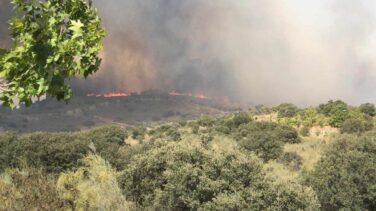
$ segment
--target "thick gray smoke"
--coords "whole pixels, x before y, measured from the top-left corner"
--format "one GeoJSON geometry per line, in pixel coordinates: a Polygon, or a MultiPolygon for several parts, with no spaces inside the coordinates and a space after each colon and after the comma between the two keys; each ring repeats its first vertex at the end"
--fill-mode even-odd
{"type": "MultiPolygon", "coordinates": [[[[321,0],[317,1],[301,0],[236,0],[188,0],[184,1],[170,0],[93,0],[104,22],[104,26],[108,32],[103,53],[103,63],[99,72],[87,81],[79,83],[81,88],[99,91],[140,91],[150,89],[159,89],[167,91],[175,90],[183,92],[202,92],[212,96],[226,96],[231,99],[255,103],[274,104],[287,101],[302,105],[315,104],[331,99],[342,99],[354,104],[366,101],[376,102],[376,74],[375,51],[376,45],[375,32],[376,8],[373,0],[321,0]]],[[[3,8],[1,8],[0,18],[3,18],[3,8]]]]}
{"type": "Polygon", "coordinates": [[[12,8],[9,2],[11,1],[7,0],[0,0],[0,48],[9,48],[10,46],[10,37],[8,29],[8,23],[7,23],[10,17],[12,12],[12,8]]]}
{"type": "Polygon", "coordinates": [[[104,81],[108,84],[116,84],[117,88],[132,91],[141,91],[147,89],[159,89],[167,91],[177,90],[183,92],[204,92],[210,95],[232,95],[235,91],[232,87],[235,82],[233,73],[229,69],[221,58],[202,58],[194,52],[194,43],[198,41],[194,36],[199,35],[200,20],[195,20],[198,11],[203,5],[198,1],[151,0],[143,1],[104,1],[98,0],[94,3],[98,8],[104,20],[109,35],[105,43],[105,49],[103,53],[103,70],[95,78],[100,84],[104,81]]]}

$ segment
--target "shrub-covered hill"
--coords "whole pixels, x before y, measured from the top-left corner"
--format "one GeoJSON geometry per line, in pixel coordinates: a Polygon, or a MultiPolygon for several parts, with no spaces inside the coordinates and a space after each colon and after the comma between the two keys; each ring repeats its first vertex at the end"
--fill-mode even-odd
{"type": "Polygon", "coordinates": [[[4,107],[0,107],[0,131],[7,130],[14,130],[24,132],[47,131],[52,132],[75,131],[111,124],[115,124],[122,126],[133,125],[146,122],[157,122],[196,119],[203,115],[222,115],[229,111],[236,109],[223,101],[212,99],[199,99],[187,96],[171,96],[167,93],[162,93],[155,91],[146,91],[139,94],[133,94],[127,97],[89,97],[85,95],[73,97],[66,105],[53,99],[47,99],[43,101],[35,103],[29,107],[23,106],[19,109],[12,110],[4,107]]]}
{"type": "Polygon", "coordinates": [[[256,122],[253,113],[237,113],[222,117],[207,117],[192,121],[159,124],[154,126],[142,126],[123,129],[113,125],[80,132],[18,134],[10,132],[0,134],[0,210],[14,209],[19,210],[45,209],[62,210],[231,210],[374,210],[376,198],[376,147],[376,137],[372,131],[354,135],[342,135],[336,132],[322,137],[308,134],[300,135],[294,127],[278,122],[256,122]]]}
{"type": "Polygon", "coordinates": [[[302,109],[290,103],[284,103],[276,107],[270,108],[263,106],[256,106],[253,110],[254,113],[258,115],[257,117],[262,120],[268,120],[296,127],[302,129],[303,134],[307,134],[312,127],[330,127],[339,129],[341,133],[360,133],[372,130],[374,126],[376,111],[375,105],[368,103],[361,104],[360,106],[351,106],[340,100],[335,101],[331,100],[326,103],[320,105],[316,107],[310,107],[302,109]]]}

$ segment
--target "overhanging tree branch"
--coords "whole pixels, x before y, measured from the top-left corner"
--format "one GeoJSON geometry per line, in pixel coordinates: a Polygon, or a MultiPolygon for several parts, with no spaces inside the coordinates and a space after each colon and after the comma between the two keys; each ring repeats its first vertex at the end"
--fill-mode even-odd
{"type": "Polygon", "coordinates": [[[8,86],[9,88],[10,83],[7,82],[4,78],[0,78],[0,92],[9,91],[8,86]]]}
{"type": "Polygon", "coordinates": [[[50,97],[55,97],[59,100],[68,101],[72,95],[72,89],[66,79],[77,77],[85,77],[96,72],[99,68],[101,61],[98,54],[102,47],[102,40],[105,35],[105,31],[101,26],[101,20],[98,16],[95,8],[92,8],[88,0],[70,0],[58,1],[54,0],[34,1],[15,0],[11,2],[17,12],[16,16],[9,21],[13,41],[12,46],[9,50],[0,49],[0,97],[3,105],[12,107],[14,98],[18,99],[20,103],[24,103],[29,106],[35,96],[42,96],[48,93],[50,97]]]}

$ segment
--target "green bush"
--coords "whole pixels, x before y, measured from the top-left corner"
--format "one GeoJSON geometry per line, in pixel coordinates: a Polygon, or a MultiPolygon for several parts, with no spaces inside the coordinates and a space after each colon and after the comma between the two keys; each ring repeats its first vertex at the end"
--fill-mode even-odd
{"type": "Polygon", "coordinates": [[[289,126],[285,125],[281,125],[271,122],[249,122],[251,123],[241,125],[235,130],[233,132],[233,136],[236,140],[240,140],[245,137],[252,135],[254,133],[262,132],[274,137],[275,140],[284,143],[298,143],[301,141],[298,135],[298,132],[293,128],[289,126]]]}
{"type": "Polygon", "coordinates": [[[146,128],[142,127],[136,127],[131,129],[132,133],[132,138],[140,141],[143,141],[144,137],[146,133],[146,128]]]}
{"type": "Polygon", "coordinates": [[[245,112],[241,112],[233,114],[229,117],[225,117],[221,119],[217,120],[216,124],[220,127],[218,128],[224,127],[228,128],[229,131],[231,131],[243,125],[250,123],[252,120],[252,119],[249,113],[245,112]]]}
{"type": "Polygon", "coordinates": [[[376,114],[376,109],[374,104],[369,103],[365,103],[359,106],[359,110],[363,113],[372,117],[374,117],[376,114]]]}
{"type": "Polygon", "coordinates": [[[124,140],[126,136],[126,131],[114,126],[95,129],[87,132],[65,133],[51,133],[41,132],[22,135],[23,134],[7,133],[0,135],[0,171],[9,168],[15,168],[19,167],[20,159],[26,161],[30,166],[44,169],[48,172],[54,172],[58,173],[66,170],[73,169],[78,167],[78,160],[82,159],[90,152],[95,151],[106,159],[110,160],[115,167],[120,168],[121,158],[119,151],[122,147],[126,147],[124,140]]]}
{"type": "Polygon", "coordinates": [[[89,155],[82,160],[83,166],[76,170],[77,171],[68,172],[61,174],[57,182],[57,191],[60,197],[66,201],[71,207],[68,209],[75,210],[125,210],[123,211],[131,210],[132,204],[124,199],[116,179],[116,173],[107,162],[98,156],[94,155],[89,155]]]}
{"type": "Polygon", "coordinates": [[[320,104],[318,108],[317,107],[318,112],[325,115],[326,116],[330,116],[330,114],[334,111],[336,107],[348,107],[346,103],[340,100],[332,101],[334,100],[330,100],[325,104],[320,104]]]}
{"type": "Polygon", "coordinates": [[[86,137],[70,133],[35,133],[24,135],[10,134],[0,135],[0,160],[2,169],[10,167],[19,167],[20,159],[25,160],[31,167],[42,167],[49,172],[61,172],[67,169],[77,167],[77,161],[85,156],[90,150],[90,142],[86,137]]]}
{"type": "Polygon", "coordinates": [[[214,128],[217,132],[228,135],[231,133],[231,129],[228,127],[224,125],[216,125],[218,126],[214,126],[216,127],[214,128]]]}
{"type": "Polygon", "coordinates": [[[192,126],[192,133],[194,134],[198,134],[199,132],[199,127],[200,129],[199,125],[195,124],[192,126]]]}
{"type": "Polygon", "coordinates": [[[283,153],[278,160],[278,161],[284,165],[288,168],[294,171],[299,171],[303,163],[302,157],[295,152],[285,152],[287,153],[283,153]]]}
{"type": "Polygon", "coordinates": [[[264,114],[268,114],[272,113],[272,109],[269,108],[269,107],[262,105],[256,105],[254,109],[255,109],[255,114],[260,115],[264,114]]]}
{"type": "Polygon", "coordinates": [[[203,144],[207,144],[211,142],[212,140],[213,142],[214,137],[208,134],[204,134],[200,136],[200,138],[203,143],[203,144]]]}
{"type": "Polygon", "coordinates": [[[363,123],[364,127],[364,131],[368,131],[373,130],[374,126],[374,121],[373,117],[371,117],[367,115],[365,115],[364,118],[363,123]]]}
{"type": "Polygon", "coordinates": [[[301,112],[301,117],[302,125],[305,127],[312,127],[318,125],[321,117],[320,116],[317,110],[318,109],[312,108],[314,107],[310,107],[305,109],[301,112]]]}
{"type": "Polygon", "coordinates": [[[342,125],[340,129],[341,133],[359,133],[371,130],[373,129],[373,122],[371,117],[366,117],[363,119],[351,118],[346,120],[342,125]]]}
{"type": "Polygon", "coordinates": [[[345,136],[337,140],[324,155],[316,165],[313,171],[309,173],[306,177],[307,184],[313,187],[317,194],[322,206],[322,210],[376,210],[376,139],[374,135],[369,135],[358,138],[351,136],[345,136]]]}
{"type": "Polygon", "coordinates": [[[119,127],[115,126],[106,126],[100,127],[83,133],[94,145],[96,153],[105,159],[109,161],[111,165],[118,169],[122,169],[122,158],[121,149],[128,146],[126,145],[125,140],[128,136],[127,131],[119,127]]]}
{"type": "Polygon", "coordinates": [[[0,210],[52,210],[63,209],[67,204],[59,196],[55,186],[56,181],[53,175],[49,175],[39,169],[29,168],[24,167],[22,170],[16,169],[8,169],[0,175],[0,210]]]}
{"type": "Polygon", "coordinates": [[[297,143],[301,142],[297,131],[293,128],[289,126],[276,124],[271,122],[250,122],[247,124],[242,124],[237,128],[232,131],[233,138],[239,142],[240,146],[249,151],[255,152],[258,156],[264,160],[276,159],[280,156],[283,150],[283,145],[286,143],[297,143]]]}
{"type": "Polygon", "coordinates": [[[251,134],[239,141],[240,146],[247,150],[254,152],[257,156],[266,161],[277,158],[282,154],[283,150],[283,142],[282,142],[275,138],[273,134],[261,132],[254,132],[251,134]]]}
{"type": "Polygon", "coordinates": [[[238,150],[214,149],[207,148],[198,141],[183,141],[179,142],[152,142],[153,147],[141,154],[134,156],[119,177],[119,181],[126,197],[134,201],[139,210],[274,210],[281,206],[286,210],[290,208],[297,210],[309,209],[313,207],[317,208],[317,204],[312,191],[299,192],[297,188],[291,189],[284,185],[280,186],[276,185],[265,176],[261,163],[256,157],[245,154],[238,150]]]}
{"type": "Polygon", "coordinates": [[[243,124],[246,124],[252,121],[252,120],[249,114],[245,112],[239,112],[234,115],[232,119],[233,125],[236,128],[243,124]]]}
{"type": "Polygon", "coordinates": [[[343,104],[338,104],[334,106],[333,106],[330,112],[329,121],[329,125],[333,127],[340,128],[344,122],[345,121],[349,118],[350,118],[350,113],[348,108],[347,105],[343,104]]]}
{"type": "Polygon", "coordinates": [[[296,106],[290,103],[283,103],[276,107],[276,109],[278,113],[278,117],[282,118],[287,117],[293,117],[299,112],[299,108],[296,106]]]}
{"type": "Polygon", "coordinates": [[[261,192],[259,191],[248,193],[247,194],[253,195],[257,195],[263,197],[263,200],[260,201],[256,200],[251,201],[242,199],[245,196],[240,193],[222,193],[217,196],[213,201],[206,204],[197,210],[217,210],[221,211],[234,210],[282,210],[286,211],[291,210],[320,210],[320,205],[314,192],[311,188],[303,186],[294,182],[276,182],[272,185],[268,187],[271,188],[261,192]],[[259,205],[251,204],[253,203],[259,203],[259,205]],[[264,204],[267,203],[267,206],[264,204]]]}
{"type": "Polygon", "coordinates": [[[289,126],[285,125],[281,125],[277,127],[275,131],[276,133],[275,135],[277,139],[284,143],[291,143],[289,144],[299,143],[301,142],[300,138],[299,138],[297,130],[289,126]]]}
{"type": "Polygon", "coordinates": [[[155,129],[149,131],[148,133],[149,137],[150,135],[152,140],[160,139],[164,139],[168,140],[177,141],[181,140],[181,134],[179,131],[179,125],[166,124],[158,127],[155,129]]]}
{"type": "Polygon", "coordinates": [[[341,133],[356,133],[363,132],[364,130],[363,122],[361,120],[352,118],[351,119],[347,119],[342,125],[340,129],[341,133]]]}
{"type": "Polygon", "coordinates": [[[300,134],[304,137],[308,137],[310,134],[310,128],[306,127],[304,127],[300,130],[300,134]]]}
{"type": "Polygon", "coordinates": [[[211,117],[204,117],[198,120],[197,121],[198,124],[203,127],[212,127],[215,123],[215,119],[211,117]]]}

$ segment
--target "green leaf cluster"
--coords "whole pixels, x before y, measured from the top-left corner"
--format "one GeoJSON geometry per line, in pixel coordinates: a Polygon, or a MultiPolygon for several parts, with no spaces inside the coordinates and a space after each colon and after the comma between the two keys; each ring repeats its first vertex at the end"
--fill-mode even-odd
{"type": "Polygon", "coordinates": [[[15,98],[27,105],[32,104],[32,97],[39,97],[45,94],[55,97],[59,100],[69,100],[72,94],[71,87],[67,84],[67,80],[77,76],[86,77],[98,70],[101,60],[98,56],[98,52],[103,48],[101,42],[106,33],[101,27],[101,20],[97,15],[97,11],[93,8],[84,0],[51,0],[35,1],[12,0],[17,16],[10,20],[10,28],[13,39],[12,47],[7,51],[0,51],[0,76],[5,78],[8,83],[7,89],[0,92],[0,99],[5,106],[13,107],[15,98]]]}

